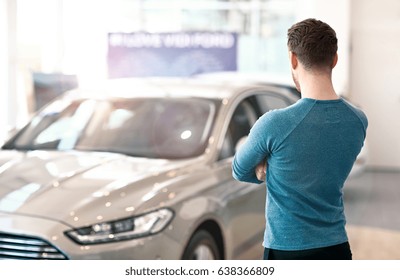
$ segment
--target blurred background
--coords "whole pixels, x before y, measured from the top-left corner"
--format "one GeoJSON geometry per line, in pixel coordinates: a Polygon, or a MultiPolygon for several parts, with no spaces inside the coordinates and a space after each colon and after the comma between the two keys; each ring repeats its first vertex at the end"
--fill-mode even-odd
{"type": "Polygon", "coordinates": [[[108,34],[116,33],[150,32],[154,33],[198,31],[232,32],[237,34],[237,72],[268,72],[289,75],[286,44],[286,31],[295,21],[310,17],[318,18],[327,22],[337,31],[339,42],[339,52],[340,62],[334,72],[336,90],[349,97],[366,111],[370,119],[369,140],[370,166],[400,169],[400,132],[393,128],[394,120],[399,119],[400,98],[397,85],[400,75],[397,67],[399,57],[400,7],[400,2],[393,0],[345,0],[333,1],[311,0],[227,0],[223,1],[211,0],[105,0],[101,1],[87,0],[0,0],[0,34],[2,43],[0,47],[0,99],[0,137],[4,137],[8,128],[22,125],[33,111],[40,106],[40,94],[47,90],[55,94],[76,85],[77,81],[84,83],[108,77],[108,34]]]}
{"type": "Polygon", "coordinates": [[[399,174],[400,166],[400,131],[397,123],[400,119],[400,92],[398,88],[400,55],[400,0],[341,0],[333,1],[309,0],[78,0],[0,0],[0,143],[6,138],[10,130],[23,126],[32,114],[53,98],[65,91],[86,83],[92,83],[105,78],[160,75],[190,75],[208,72],[229,70],[245,73],[267,73],[290,77],[286,43],[286,31],[294,22],[310,17],[325,21],[336,30],[339,41],[339,62],[333,73],[336,91],[365,110],[369,120],[367,173],[349,181],[347,197],[350,233],[357,258],[400,258],[400,254],[393,249],[400,246],[399,236],[400,222],[398,215],[400,208],[399,174]],[[175,47],[175,51],[190,51],[189,40],[194,35],[209,36],[211,45],[202,45],[203,49],[210,49],[209,54],[218,56],[211,46],[222,45],[232,47],[229,66],[198,53],[192,52],[186,56],[180,56],[176,72],[165,72],[166,56],[178,56],[159,42],[168,42],[175,47]],[[208,62],[194,69],[187,69],[193,59],[208,62]],[[139,58],[144,59],[134,67],[128,63],[139,58]],[[153,65],[143,72],[145,64],[153,65]],[[216,39],[215,34],[225,35],[216,39]]]}

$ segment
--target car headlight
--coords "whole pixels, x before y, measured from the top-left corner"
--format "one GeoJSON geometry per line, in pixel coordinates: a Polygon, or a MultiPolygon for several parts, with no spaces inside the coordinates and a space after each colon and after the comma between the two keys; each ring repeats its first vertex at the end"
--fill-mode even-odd
{"type": "Polygon", "coordinates": [[[155,234],[163,230],[173,218],[174,214],[170,209],[159,209],[159,210],[141,215],[118,220],[99,223],[93,225],[72,230],[65,232],[65,234],[77,243],[86,245],[91,244],[112,242],[142,237],[155,234]]]}

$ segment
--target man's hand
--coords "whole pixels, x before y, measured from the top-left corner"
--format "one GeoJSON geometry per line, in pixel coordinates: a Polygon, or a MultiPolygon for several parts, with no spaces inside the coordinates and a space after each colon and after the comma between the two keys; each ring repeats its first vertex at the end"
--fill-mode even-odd
{"type": "Polygon", "coordinates": [[[266,177],[267,160],[263,160],[256,166],[255,171],[256,176],[258,180],[263,181],[265,181],[266,177]]]}

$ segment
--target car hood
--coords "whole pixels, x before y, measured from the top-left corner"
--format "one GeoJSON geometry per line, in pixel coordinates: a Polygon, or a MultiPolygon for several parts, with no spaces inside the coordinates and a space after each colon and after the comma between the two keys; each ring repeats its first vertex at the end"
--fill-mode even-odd
{"type": "Polygon", "coordinates": [[[163,184],[158,183],[176,176],[177,172],[191,161],[174,161],[155,159],[135,158],[117,154],[88,152],[69,152],[37,151],[25,152],[2,150],[0,154],[0,212],[3,212],[40,217],[59,221],[73,227],[80,226],[103,220],[115,219],[134,214],[163,184]]]}

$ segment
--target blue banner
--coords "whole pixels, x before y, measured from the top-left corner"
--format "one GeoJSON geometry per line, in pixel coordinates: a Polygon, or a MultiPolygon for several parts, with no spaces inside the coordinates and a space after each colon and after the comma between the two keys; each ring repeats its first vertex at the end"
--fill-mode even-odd
{"type": "Polygon", "coordinates": [[[108,36],[108,73],[110,78],[135,77],[158,76],[189,76],[202,73],[224,71],[237,71],[237,34],[226,32],[193,32],[171,33],[151,33],[139,32],[137,33],[110,33],[108,36]]]}

